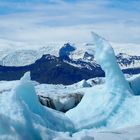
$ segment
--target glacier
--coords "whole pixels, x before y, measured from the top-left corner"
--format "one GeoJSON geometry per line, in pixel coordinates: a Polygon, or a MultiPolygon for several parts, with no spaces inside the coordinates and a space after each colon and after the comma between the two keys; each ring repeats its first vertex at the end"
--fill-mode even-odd
{"type": "MultiPolygon", "coordinates": [[[[116,61],[114,50],[108,42],[108,41],[101,37],[95,33],[92,33],[94,45],[95,51],[95,55],[96,61],[100,64],[102,68],[105,72],[105,82],[99,85],[95,85],[91,87],[83,80],[76,86],[75,84],[75,90],[79,85],[79,91],[84,91],[85,93],[80,103],[74,108],[64,113],[59,112],[49,108],[41,105],[39,101],[35,87],[31,80],[30,72],[25,73],[23,77],[18,81],[13,81],[12,84],[4,85],[9,83],[4,82],[0,82],[0,88],[5,87],[4,93],[0,93],[0,138],[4,140],[14,140],[16,139],[23,140],[27,138],[31,140],[37,139],[40,140],[60,140],[64,139],[71,140],[91,139],[95,138],[97,140],[104,139],[108,140],[109,138],[114,139],[118,139],[118,137],[114,137],[113,133],[114,134],[121,134],[124,128],[140,124],[140,119],[139,115],[140,109],[140,90],[139,85],[140,77],[139,75],[127,81],[125,78],[116,61]]],[[[131,136],[131,129],[128,129],[127,133],[131,136]]],[[[50,90],[45,88],[44,90],[50,90]]],[[[123,139],[124,134],[121,138],[123,139]]],[[[66,89],[64,87],[63,91],[66,89]]]]}

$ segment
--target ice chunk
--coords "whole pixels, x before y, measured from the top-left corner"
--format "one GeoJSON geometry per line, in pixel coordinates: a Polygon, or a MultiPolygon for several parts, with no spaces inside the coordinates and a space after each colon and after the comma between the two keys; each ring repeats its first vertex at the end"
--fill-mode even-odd
{"type": "Polygon", "coordinates": [[[30,73],[31,72],[26,72],[22,78],[21,77],[20,82],[26,82],[31,80],[30,73]]]}
{"type": "Polygon", "coordinates": [[[140,95],[140,74],[136,75],[135,75],[128,79],[130,86],[132,89],[135,95],[140,95]]]}
{"type": "Polygon", "coordinates": [[[91,86],[85,79],[83,80],[79,81],[81,82],[76,83],[76,86],[80,88],[87,87],[91,87],[91,86]]]}
{"type": "Polygon", "coordinates": [[[1,105],[0,112],[0,137],[4,139],[8,139],[12,138],[13,139],[17,138],[18,139],[23,139],[27,138],[32,140],[35,139],[53,139],[53,138],[57,132],[59,136],[59,131],[66,132],[66,131],[70,132],[74,131],[74,127],[70,120],[63,114],[50,109],[41,105],[36,95],[35,89],[31,81],[30,80],[30,73],[28,72],[23,76],[12,92],[13,93],[2,94],[0,97],[0,107],[1,105]]]}
{"type": "Polygon", "coordinates": [[[106,87],[110,92],[118,90],[119,90],[121,94],[121,91],[129,90],[132,94],[132,89],[131,91],[129,84],[126,80],[123,73],[120,69],[119,65],[117,63],[114,51],[110,44],[103,38],[96,34],[97,33],[92,32],[93,39],[95,44],[95,57],[96,61],[100,64],[102,68],[105,72],[106,83],[106,87]]]}
{"type": "MultiPolygon", "coordinates": [[[[74,123],[77,130],[80,130],[84,128],[97,128],[108,127],[109,123],[112,118],[115,120],[113,116],[115,116],[120,110],[123,105],[126,98],[131,96],[132,91],[130,88],[129,84],[125,79],[125,78],[116,61],[115,55],[113,49],[109,43],[103,38],[94,33],[92,33],[95,45],[95,57],[97,61],[105,72],[105,84],[99,86],[93,87],[93,89],[88,91],[84,96],[78,106],[68,111],[66,114],[74,123]]],[[[120,120],[121,121],[122,117],[120,120]]]]}

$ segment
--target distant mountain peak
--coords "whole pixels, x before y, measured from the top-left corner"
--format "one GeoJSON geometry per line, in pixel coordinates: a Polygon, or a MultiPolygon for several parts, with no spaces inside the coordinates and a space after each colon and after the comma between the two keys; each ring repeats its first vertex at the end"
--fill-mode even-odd
{"type": "Polygon", "coordinates": [[[60,47],[59,53],[59,57],[63,60],[69,60],[70,59],[69,56],[71,53],[72,52],[76,50],[76,48],[69,43],[68,43],[64,44],[64,45],[61,49],[60,47]]]}

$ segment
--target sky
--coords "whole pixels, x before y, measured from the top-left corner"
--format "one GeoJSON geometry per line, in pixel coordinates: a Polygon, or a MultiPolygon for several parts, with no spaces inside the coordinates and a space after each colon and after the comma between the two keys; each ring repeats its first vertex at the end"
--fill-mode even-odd
{"type": "Polygon", "coordinates": [[[4,39],[27,42],[56,42],[61,41],[79,43],[88,43],[92,42],[92,40],[90,32],[93,31],[103,36],[108,40],[112,42],[123,43],[133,43],[140,44],[140,0],[0,0],[0,38],[4,39]]]}

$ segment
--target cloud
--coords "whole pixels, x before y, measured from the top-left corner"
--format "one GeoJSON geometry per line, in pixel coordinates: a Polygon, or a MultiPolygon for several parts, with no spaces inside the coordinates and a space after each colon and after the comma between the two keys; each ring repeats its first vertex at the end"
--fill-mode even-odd
{"type": "Polygon", "coordinates": [[[80,0],[77,0],[69,2],[62,0],[49,0],[49,2],[45,0],[39,1],[37,0],[28,2],[24,0],[25,1],[14,1],[12,2],[8,1],[0,2],[0,18],[0,38],[13,39],[11,40],[30,41],[42,42],[53,41],[61,41],[84,42],[88,42],[92,41],[90,35],[90,31],[94,31],[102,35],[111,41],[117,42],[136,43],[140,43],[140,22],[139,13],[140,15],[139,7],[139,3],[135,0],[132,2],[127,2],[127,0],[122,1],[108,0],[103,1],[101,0],[96,1],[88,0],[84,1],[80,0]],[[132,7],[132,10],[131,10],[127,7],[132,7]]]}

